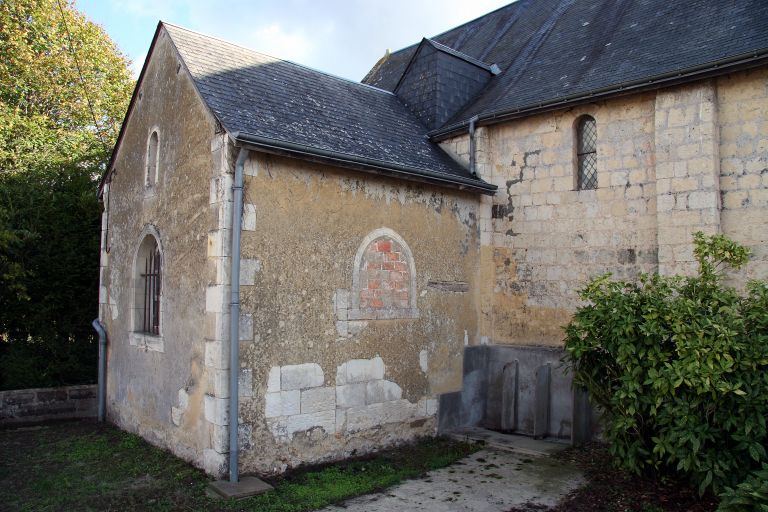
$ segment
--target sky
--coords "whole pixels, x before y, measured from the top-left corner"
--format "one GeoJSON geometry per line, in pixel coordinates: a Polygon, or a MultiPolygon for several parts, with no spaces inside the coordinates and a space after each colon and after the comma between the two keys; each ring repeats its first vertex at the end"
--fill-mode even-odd
{"type": "Polygon", "coordinates": [[[75,0],[75,6],[91,20],[102,26],[123,52],[131,59],[133,75],[138,77],[159,19],[220,38],[280,58],[289,60],[358,82],[389,48],[393,51],[438,34],[507,4],[509,0],[217,0],[75,0]]]}

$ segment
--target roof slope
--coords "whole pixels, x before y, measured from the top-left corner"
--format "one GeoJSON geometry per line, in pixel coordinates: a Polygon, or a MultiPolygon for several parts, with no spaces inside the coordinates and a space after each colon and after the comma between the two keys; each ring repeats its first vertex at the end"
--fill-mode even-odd
{"type": "MultiPolygon", "coordinates": [[[[436,41],[489,64],[496,63],[502,70],[478,96],[446,123],[445,127],[462,122],[475,115],[481,116],[521,109],[596,90],[715,63],[727,58],[764,52],[768,47],[768,3],[764,0],[687,0],[679,2],[664,0],[521,0],[432,38],[436,41]]],[[[413,45],[390,55],[375,66],[364,79],[366,83],[389,90],[394,88],[418,45],[413,45]]]]}
{"type": "Polygon", "coordinates": [[[240,141],[266,141],[273,148],[293,148],[297,153],[311,155],[333,155],[337,161],[366,162],[380,171],[390,170],[397,175],[463,185],[473,188],[496,189],[490,185],[474,177],[427,137],[427,128],[390,92],[330,75],[290,62],[281,60],[176,26],[163,24],[185,63],[203,99],[227,131],[240,141]],[[408,172],[397,174],[405,168],[408,172]]]}

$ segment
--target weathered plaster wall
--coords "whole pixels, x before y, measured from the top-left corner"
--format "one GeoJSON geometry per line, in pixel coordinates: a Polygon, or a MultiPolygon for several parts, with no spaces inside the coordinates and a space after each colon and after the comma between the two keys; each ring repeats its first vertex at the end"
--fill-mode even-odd
{"type": "MultiPolygon", "coordinates": [[[[576,292],[591,277],[608,271],[621,278],[630,278],[639,272],[688,273],[695,271],[691,235],[694,231],[721,232],[753,248],[754,259],[734,282],[768,275],[766,237],[768,120],[768,70],[756,70],[648,93],[633,95],[487,127],[478,131],[478,170],[483,177],[501,188],[493,198],[483,198],[480,214],[481,243],[479,333],[495,343],[526,345],[561,345],[563,327],[579,302],[576,292]],[[597,121],[598,189],[575,191],[575,123],[581,114],[591,114],[597,121]]],[[[465,135],[442,144],[461,160],[468,161],[469,140],[465,135]]]]}
{"type": "MultiPolygon", "coordinates": [[[[368,451],[384,445],[435,432],[436,394],[461,389],[461,358],[463,348],[476,334],[475,296],[478,253],[477,196],[443,189],[397,182],[274,156],[253,153],[245,168],[247,174],[242,255],[246,271],[242,281],[241,383],[248,388],[242,393],[241,440],[246,448],[242,459],[243,469],[268,473],[281,471],[289,467],[368,451]],[[366,293],[374,286],[388,286],[396,271],[406,279],[414,278],[415,310],[408,301],[393,301],[389,315],[375,315],[350,300],[356,256],[361,253],[360,261],[375,261],[388,269],[380,283],[367,278],[366,293]],[[384,233],[385,239],[402,242],[373,245],[389,260],[380,262],[364,247],[378,239],[370,233],[384,233]],[[410,252],[415,273],[408,272],[405,257],[410,252]]],[[[370,264],[357,276],[373,277],[370,264]]]]}
{"type": "Polygon", "coordinates": [[[221,171],[221,151],[212,146],[216,126],[198,97],[167,36],[163,32],[158,40],[133,110],[127,122],[123,141],[115,161],[115,172],[106,190],[102,234],[100,317],[108,332],[108,414],[111,421],[199,465],[203,465],[203,450],[210,445],[210,428],[203,415],[203,399],[207,386],[204,356],[206,308],[206,284],[216,280],[214,265],[207,258],[207,232],[218,224],[219,207],[209,205],[210,179],[221,171]],[[160,337],[133,335],[132,309],[134,305],[134,259],[143,234],[150,231],[159,235],[163,261],[160,337]],[[146,144],[152,130],[159,132],[159,171],[156,185],[150,190],[145,185],[145,164],[146,144]]]}

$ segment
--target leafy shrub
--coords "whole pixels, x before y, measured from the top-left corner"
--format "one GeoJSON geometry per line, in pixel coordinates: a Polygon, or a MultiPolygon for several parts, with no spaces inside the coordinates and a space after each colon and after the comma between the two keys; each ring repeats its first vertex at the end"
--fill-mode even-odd
{"type": "Polygon", "coordinates": [[[768,401],[768,285],[764,282],[750,282],[744,295],[723,283],[722,271],[729,266],[736,270],[746,263],[750,251],[720,235],[695,234],[695,254],[700,266],[698,275],[692,277],[641,275],[637,282],[613,281],[608,274],[594,279],[579,293],[587,305],[579,308],[566,330],[566,362],[573,372],[575,384],[586,387],[593,401],[604,411],[605,435],[617,464],[633,472],[680,473],[689,477],[703,492],[736,485],[752,470],[768,460],[766,456],[768,401]]]}
{"type": "Polygon", "coordinates": [[[0,173],[0,389],[14,389],[31,387],[46,387],[94,382],[96,375],[97,344],[90,322],[98,313],[99,209],[93,172],[81,167],[74,166],[68,169],[38,169],[20,173],[0,173]]]}
{"type": "Polygon", "coordinates": [[[768,512],[768,464],[763,464],[761,469],[754,471],[747,477],[745,481],[739,484],[734,488],[727,487],[721,495],[721,502],[717,512],[768,512]]]}

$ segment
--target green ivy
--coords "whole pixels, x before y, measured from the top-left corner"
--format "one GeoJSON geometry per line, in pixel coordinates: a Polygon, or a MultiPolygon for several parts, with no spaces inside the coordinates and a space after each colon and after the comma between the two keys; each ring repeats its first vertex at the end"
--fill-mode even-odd
{"type": "Polygon", "coordinates": [[[704,494],[708,489],[717,492],[741,482],[749,472],[768,462],[766,455],[768,400],[768,283],[751,281],[743,294],[723,283],[726,268],[739,269],[749,258],[749,250],[721,235],[695,234],[695,254],[701,268],[694,277],[641,275],[636,282],[616,281],[606,274],[591,281],[579,294],[587,305],[579,308],[566,330],[566,362],[573,373],[575,384],[586,388],[595,404],[603,411],[605,435],[617,464],[636,473],[676,473],[688,476],[704,494]]]}

